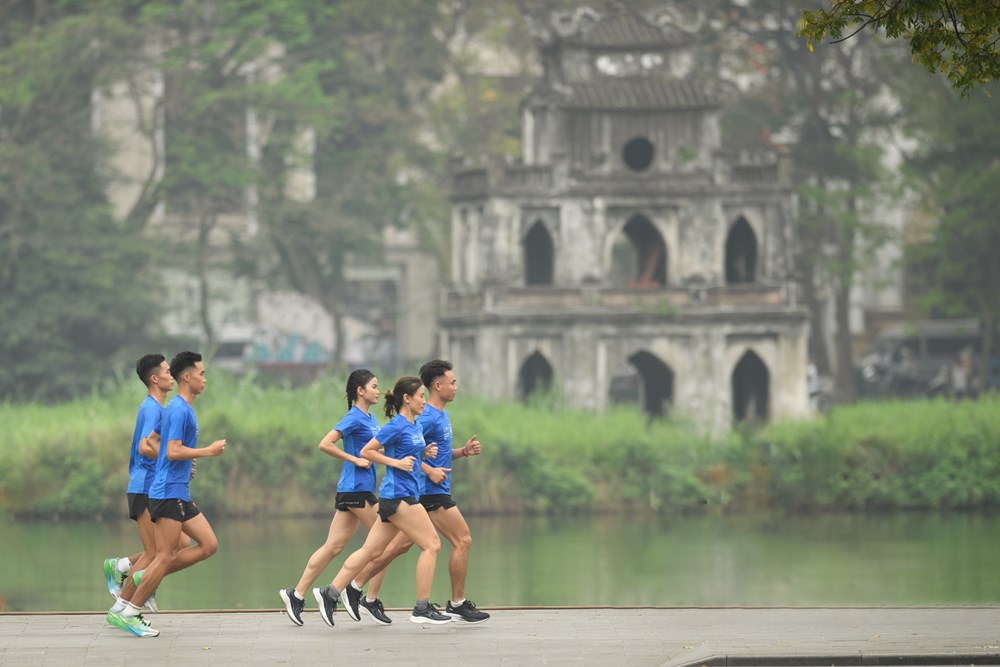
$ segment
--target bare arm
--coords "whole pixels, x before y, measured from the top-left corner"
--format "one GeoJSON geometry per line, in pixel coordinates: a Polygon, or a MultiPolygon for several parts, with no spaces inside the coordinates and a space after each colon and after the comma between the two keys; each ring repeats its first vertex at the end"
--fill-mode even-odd
{"type": "Polygon", "coordinates": [[[170,460],[191,460],[204,457],[211,457],[220,456],[224,451],[226,444],[226,439],[214,441],[211,445],[200,448],[192,448],[184,446],[181,440],[169,440],[167,444],[167,458],[170,460]]]}
{"type": "Polygon", "coordinates": [[[139,453],[149,458],[153,459],[157,458],[160,444],[160,434],[154,431],[147,436],[147,437],[140,440],[139,447],[139,453]]]}
{"type": "Polygon", "coordinates": [[[343,450],[337,443],[342,439],[342,433],[338,430],[334,429],[326,434],[319,444],[319,449],[324,453],[330,456],[353,464],[362,468],[369,468],[371,463],[368,459],[360,458],[352,455],[343,450]]]}
{"type": "Polygon", "coordinates": [[[373,438],[362,448],[361,453],[362,457],[376,463],[406,471],[412,471],[414,467],[415,458],[411,456],[404,457],[403,459],[396,459],[386,456],[382,451],[382,446],[377,438],[373,438]]]}

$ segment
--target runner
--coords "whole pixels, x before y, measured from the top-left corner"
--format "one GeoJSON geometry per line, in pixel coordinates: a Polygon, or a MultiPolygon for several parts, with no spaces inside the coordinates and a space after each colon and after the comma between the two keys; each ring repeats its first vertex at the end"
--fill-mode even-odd
{"type": "MultiPolygon", "coordinates": [[[[302,613],[305,602],[305,593],[329,564],[345,547],[361,524],[369,531],[377,519],[376,466],[369,460],[360,456],[362,448],[379,433],[378,421],[370,412],[371,407],[377,404],[379,398],[378,379],[367,369],[357,369],[350,374],[346,388],[348,412],[326,435],[319,444],[320,450],[333,457],[344,461],[337,487],[334,516],[331,522],[326,542],[312,554],[297,585],[293,588],[281,589],[279,594],[289,618],[296,625],[303,626],[302,613]],[[336,443],[343,440],[343,450],[336,443]]],[[[379,624],[388,625],[391,621],[378,600],[374,600],[369,612],[379,624]]],[[[376,586],[384,575],[384,570],[377,581],[371,583],[376,586]]]]}
{"type": "Polygon", "coordinates": [[[143,519],[133,515],[143,502],[134,495],[145,495],[148,490],[147,474],[155,464],[155,455],[149,453],[147,437],[158,433],[166,395],[174,387],[164,355],[148,354],[139,359],[136,364],[136,373],[147,388],[147,396],[140,405],[130,451],[129,468],[129,483],[127,489],[129,515],[137,524],[143,551],[127,557],[105,559],[103,569],[109,593],[113,598],[119,598],[125,580],[134,563],[138,563],[153,546],[148,546],[144,528],[148,521],[148,512],[143,519]]]}
{"type": "MultiPolygon", "coordinates": [[[[426,447],[420,426],[415,422],[425,405],[424,390],[420,378],[403,376],[386,396],[385,413],[387,418],[393,418],[362,449],[361,456],[387,467],[379,492],[379,521],[373,526],[363,546],[348,557],[340,571],[329,586],[313,589],[324,621],[332,627],[338,599],[350,608],[345,588],[370,560],[381,553],[397,534],[403,533],[422,550],[416,568],[416,603],[409,619],[415,623],[441,624],[450,622],[451,618],[443,614],[429,601],[437,554],[440,548],[440,540],[424,508],[417,499],[418,490],[419,462],[423,457],[437,455],[435,446],[426,447]]],[[[358,619],[356,606],[351,618],[358,619]]]]}
{"type": "MultiPolygon", "coordinates": [[[[104,571],[110,592],[116,599],[111,611],[121,612],[135,590],[134,582],[128,577],[128,571],[144,569],[152,560],[156,553],[153,526],[148,513],[148,491],[152,483],[159,446],[162,415],[165,411],[163,404],[167,395],[174,385],[169,366],[162,354],[147,354],[136,362],[136,372],[149,391],[139,408],[130,450],[129,471],[130,476],[127,491],[129,518],[135,521],[143,549],[137,556],[121,559],[107,559],[104,563],[104,571]]],[[[148,610],[156,612],[155,596],[150,596],[145,605],[148,610]]],[[[179,548],[187,547],[191,541],[182,534],[179,548]]]]}
{"type": "Polygon", "coordinates": [[[162,434],[167,446],[160,446],[153,481],[149,491],[149,515],[155,527],[156,556],[148,568],[132,575],[139,588],[121,612],[108,611],[108,623],[141,637],[157,636],[159,632],[151,627],[141,616],[141,608],[167,574],[183,569],[212,556],[218,548],[217,538],[207,519],[191,500],[189,488],[193,459],[209,456],[214,457],[224,454],[226,440],[217,440],[207,447],[197,448],[198,428],[193,402],[206,388],[206,376],[201,354],[181,351],[171,362],[169,371],[178,384],[177,393],[168,405],[163,419],[162,434]],[[182,531],[198,543],[178,551],[177,544],[182,531]]]}
{"type": "MultiPolygon", "coordinates": [[[[428,513],[434,526],[453,546],[449,561],[452,595],[445,608],[445,613],[470,623],[481,623],[491,618],[489,614],[478,609],[472,601],[465,598],[465,588],[469,551],[472,543],[471,532],[450,491],[450,478],[453,458],[474,456],[481,454],[481,445],[476,435],[471,436],[462,448],[452,449],[452,427],[445,406],[456,398],[458,387],[457,378],[449,361],[433,360],[423,365],[419,371],[421,380],[430,393],[427,403],[417,421],[422,428],[425,440],[438,444],[436,456],[432,456],[421,465],[427,480],[421,478],[420,501],[428,513]]],[[[378,590],[374,578],[380,575],[392,560],[409,550],[413,543],[403,534],[399,534],[378,558],[374,558],[345,590],[346,598],[345,605],[349,615],[355,620],[359,620],[359,610],[366,610],[369,598],[362,598],[361,589],[368,580],[372,579],[370,590],[378,590]]]]}

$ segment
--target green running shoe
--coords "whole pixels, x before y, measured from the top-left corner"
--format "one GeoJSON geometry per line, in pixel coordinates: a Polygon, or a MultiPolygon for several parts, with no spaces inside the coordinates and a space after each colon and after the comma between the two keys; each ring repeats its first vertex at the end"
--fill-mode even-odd
{"type": "MultiPolygon", "coordinates": [[[[144,608],[153,613],[159,612],[155,597],[157,596],[155,591],[150,594],[143,606],[144,608]]],[[[145,571],[145,569],[133,573],[133,580],[137,588],[139,587],[143,575],[145,571]]]]}
{"type": "Polygon", "coordinates": [[[130,617],[126,617],[119,613],[109,611],[107,615],[107,622],[112,625],[124,631],[139,637],[155,637],[159,635],[159,631],[152,628],[148,622],[140,614],[130,617]]]}
{"type": "Polygon", "coordinates": [[[109,593],[114,599],[120,595],[125,576],[118,572],[117,567],[118,558],[109,558],[104,561],[103,567],[109,593]]]}

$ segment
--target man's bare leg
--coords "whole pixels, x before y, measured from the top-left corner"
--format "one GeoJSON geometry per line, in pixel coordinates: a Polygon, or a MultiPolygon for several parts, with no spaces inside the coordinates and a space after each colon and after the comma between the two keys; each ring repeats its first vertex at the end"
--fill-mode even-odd
{"type": "Polygon", "coordinates": [[[468,557],[472,542],[471,533],[468,525],[458,507],[441,508],[429,513],[431,519],[435,527],[453,546],[449,562],[449,570],[451,582],[452,595],[451,600],[459,603],[465,599],[465,587],[468,565],[468,557]]]}

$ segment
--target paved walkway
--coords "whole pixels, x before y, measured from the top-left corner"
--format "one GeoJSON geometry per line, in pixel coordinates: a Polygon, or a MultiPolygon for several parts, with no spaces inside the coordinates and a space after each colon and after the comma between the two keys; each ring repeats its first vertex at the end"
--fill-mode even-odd
{"type": "Polygon", "coordinates": [[[149,617],[161,636],[139,640],[105,624],[102,614],[0,614],[0,665],[231,665],[246,664],[412,666],[433,664],[472,667],[480,665],[730,665],[971,664],[1000,664],[1000,607],[945,608],[712,608],[644,609],[628,608],[492,610],[493,619],[482,625],[419,626],[409,622],[405,611],[389,611],[395,622],[391,627],[376,626],[366,619],[357,624],[338,612],[335,629],[326,626],[315,611],[304,613],[305,626],[293,626],[281,611],[162,613],[149,617]]]}

